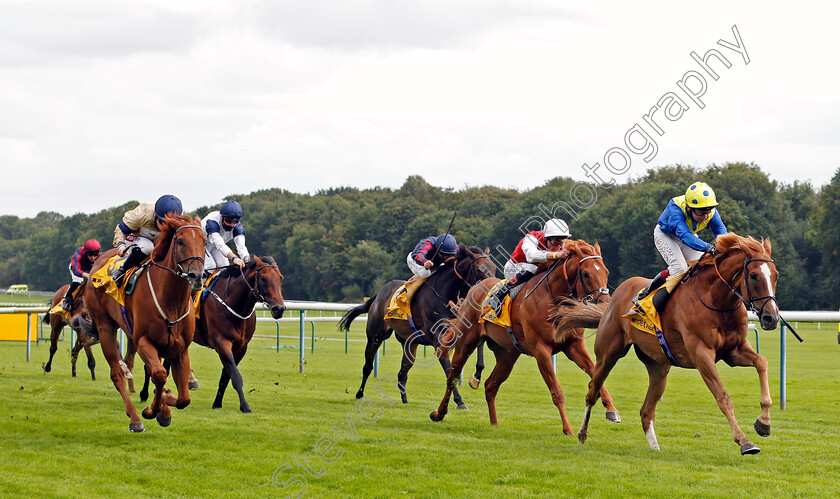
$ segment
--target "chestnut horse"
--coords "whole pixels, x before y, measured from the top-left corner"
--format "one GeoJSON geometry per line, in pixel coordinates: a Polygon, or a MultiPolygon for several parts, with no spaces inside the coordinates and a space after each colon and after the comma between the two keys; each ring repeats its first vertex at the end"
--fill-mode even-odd
{"type": "MultiPolygon", "coordinates": [[[[77,334],[75,343],[71,351],[71,358],[72,376],[76,378],[76,363],[80,350],[84,348],[87,358],[87,365],[91,373],[92,380],[95,380],[95,361],[90,347],[98,343],[98,339],[88,335],[78,323],[71,325],[61,315],[46,313],[43,319],[45,323],[51,326],[50,345],[50,354],[48,362],[43,366],[43,370],[47,373],[51,372],[51,364],[58,345],[58,341],[65,325],[69,325],[77,334]]],[[[68,283],[56,291],[51,301],[50,308],[54,307],[62,301],[69,287],[68,283]]],[[[73,302],[70,312],[71,316],[80,313],[84,310],[84,302],[83,297],[81,293],[73,302]]]]}
{"type": "MultiPolygon", "coordinates": [[[[419,333],[415,333],[407,320],[385,319],[391,296],[406,281],[394,280],[387,283],[372,297],[362,304],[347,311],[339,323],[339,329],[347,331],[355,318],[363,313],[368,313],[366,329],[367,339],[362,383],[356,395],[357,399],[363,398],[367,380],[373,368],[374,358],[379,347],[394,331],[403,348],[401,368],[398,374],[398,385],[403,403],[407,403],[406,389],[407,373],[414,364],[418,345],[423,344],[435,347],[435,354],[445,373],[450,372],[449,347],[441,343],[446,327],[440,326],[453,316],[450,306],[451,302],[457,302],[459,297],[465,295],[471,286],[495,274],[496,267],[485,252],[478,247],[459,245],[457,253],[436,269],[416,291],[411,302],[412,318],[419,333]]],[[[455,399],[461,409],[467,408],[455,388],[455,399]]]]}
{"type": "Polygon", "coordinates": [[[675,288],[661,315],[663,340],[634,327],[628,319],[621,317],[633,306],[632,299],[650,280],[634,276],[618,286],[610,304],[598,307],[574,304],[558,306],[558,336],[570,327],[598,327],[595,344],[597,364],[586,398],[586,408],[578,439],[582,444],[586,440],[591,409],[599,395],[599,389],[618,360],[634,345],[637,356],[644,363],[649,375],[649,386],[641,411],[642,428],[652,449],[660,449],[654,430],[655,408],[665,389],[667,376],[672,365],[697,369],[730,424],[734,439],[743,454],[756,454],[760,449],[748,440],[735,419],[733,402],[724,388],[715,365],[720,359],[732,366],[753,366],[758,372],[761,395],[760,401],[761,413],[754,426],[760,436],[770,435],[770,411],[771,403],[768,379],[768,364],[765,358],[754,351],[747,339],[747,309],[755,310],[763,330],[775,328],[780,318],[775,292],[778,273],[771,257],[771,244],[769,238],[761,242],[730,233],[717,237],[715,244],[717,255],[705,254],[692,268],[682,284],[675,288]]]}
{"type": "MultiPolygon", "coordinates": [[[[527,282],[513,300],[510,309],[512,334],[504,327],[488,322],[479,322],[484,299],[498,279],[492,278],[471,289],[450,329],[455,346],[455,351],[448,375],[445,394],[438,408],[429,415],[433,421],[441,421],[447,413],[450,395],[467,359],[483,339],[496,356],[496,365],[485,383],[485,393],[491,425],[497,425],[495,398],[500,386],[508,377],[516,361],[522,353],[535,357],[542,376],[560,413],[564,433],[570,436],[573,432],[564,407],[564,394],[557,380],[552,364],[551,355],[561,351],[591,377],[594,369],[581,329],[558,340],[554,336],[554,326],[548,315],[558,299],[569,296],[599,303],[609,301],[610,297],[607,286],[608,270],[604,265],[599,244],[591,245],[582,240],[567,240],[564,246],[572,252],[567,259],[557,261],[547,270],[536,275],[527,282]]],[[[620,423],[620,417],[607,390],[603,388],[601,392],[607,419],[620,423]]]]}
{"type": "MultiPolygon", "coordinates": [[[[171,424],[170,404],[181,410],[190,404],[187,382],[190,371],[188,347],[192,341],[195,329],[194,310],[190,294],[190,287],[198,288],[201,284],[205,238],[201,228],[191,217],[180,215],[169,215],[159,224],[161,231],[151,255],[151,263],[138,278],[132,294],[126,296],[124,309],[115,299],[105,293],[105,287],[95,287],[89,279],[85,288],[85,303],[93,323],[83,322],[85,327],[98,332],[103,353],[111,368],[111,379],[124,401],[126,413],[130,417],[129,431],[141,433],[145,429],[127,392],[124,373],[119,364],[120,358],[116,329],[121,328],[132,337],[138,353],[148,368],[156,388],[153,403],[142,411],[143,418],[156,418],[161,427],[171,424]],[[179,397],[163,392],[168,373],[159,358],[163,358],[171,364],[179,397]]],[[[92,273],[104,266],[117,251],[113,249],[102,254],[95,262],[92,273]]]]}

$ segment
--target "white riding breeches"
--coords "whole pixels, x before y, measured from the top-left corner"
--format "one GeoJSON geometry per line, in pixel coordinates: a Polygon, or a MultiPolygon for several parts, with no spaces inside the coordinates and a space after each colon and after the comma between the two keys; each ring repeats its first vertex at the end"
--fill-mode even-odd
{"type": "Polygon", "coordinates": [[[704,254],[682,243],[677,237],[666,235],[657,224],[653,230],[654,244],[668,266],[668,270],[671,276],[676,276],[681,274],[688,270],[688,265],[687,261],[697,260],[704,254]]]}
{"type": "Polygon", "coordinates": [[[150,239],[141,235],[136,234],[132,234],[126,237],[127,244],[126,247],[127,252],[131,247],[135,246],[140,248],[144,255],[150,255],[154,247],[154,242],[150,239]]]}
{"type": "Polygon", "coordinates": [[[508,260],[504,268],[504,277],[508,280],[512,278],[517,274],[524,271],[528,271],[536,275],[538,269],[537,265],[525,262],[515,262],[512,260],[508,260]]]}

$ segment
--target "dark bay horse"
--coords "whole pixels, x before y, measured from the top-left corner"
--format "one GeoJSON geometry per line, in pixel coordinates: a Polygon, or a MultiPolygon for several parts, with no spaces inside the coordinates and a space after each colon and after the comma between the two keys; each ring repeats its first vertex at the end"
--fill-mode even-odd
{"type": "Polygon", "coordinates": [[[665,306],[661,318],[664,347],[656,336],[636,328],[622,315],[632,308],[632,299],[650,280],[639,277],[630,278],[617,287],[611,302],[607,306],[565,305],[558,306],[558,337],[570,327],[597,327],[595,350],[597,361],[595,372],[587,393],[585,415],[577,437],[581,443],[586,441],[591,408],[598,399],[600,388],[617,361],[627,353],[631,344],[648,371],[649,386],[641,411],[642,428],[652,449],[659,449],[653,425],[656,406],[665,390],[667,376],[672,365],[697,369],[730,424],[734,439],[743,454],[756,454],[760,449],[748,440],[735,419],[733,402],[724,388],[715,364],[721,359],[731,366],[753,366],[758,372],[761,395],[761,413],[754,426],[760,436],[770,435],[770,411],[771,403],[768,379],[768,364],[765,358],[754,351],[747,339],[747,308],[755,310],[763,329],[774,329],[780,318],[775,292],[778,273],[771,257],[771,244],[769,238],[760,242],[731,233],[717,237],[715,244],[718,255],[705,254],[692,269],[685,281],[675,289],[665,306]]]}
{"type": "Polygon", "coordinates": [[[235,265],[222,271],[209,288],[208,294],[202,301],[199,317],[196,321],[195,343],[216,350],[222,363],[223,368],[213,408],[221,408],[224,394],[229,380],[239,395],[240,409],[243,413],[252,413],[244,395],[242,377],[237,367],[245,354],[256,327],[255,307],[258,302],[267,304],[274,319],[281,319],[286,308],[281,291],[283,276],[273,258],[268,256],[260,257],[255,256],[245,266],[244,270],[235,265]]]}
{"type": "MultiPolygon", "coordinates": [[[[105,293],[105,287],[95,287],[90,279],[85,286],[85,303],[93,323],[82,322],[89,332],[98,331],[103,353],[111,368],[111,379],[124,401],[126,413],[130,418],[129,431],[140,432],[145,429],[127,392],[124,373],[119,364],[120,358],[116,329],[121,328],[132,337],[138,353],[148,368],[156,388],[153,403],[141,412],[145,419],[156,418],[160,426],[168,426],[171,421],[170,404],[182,410],[190,403],[187,381],[190,371],[188,347],[192,341],[195,329],[194,310],[190,294],[190,287],[198,288],[201,284],[205,238],[200,226],[191,217],[168,215],[161,224],[161,235],[156,239],[150,266],[138,278],[132,294],[126,296],[124,309],[110,296],[105,293]],[[171,366],[178,393],[177,398],[164,389],[167,373],[159,358],[165,359],[171,366]]],[[[101,255],[94,264],[92,274],[105,265],[110,257],[117,253],[113,248],[101,255]]]]}
{"type": "MultiPolygon", "coordinates": [[[[446,373],[450,369],[448,346],[441,344],[442,335],[447,328],[443,325],[453,316],[449,302],[457,302],[459,297],[465,295],[471,286],[495,274],[496,267],[485,252],[478,247],[459,245],[457,254],[438,267],[416,291],[410,305],[415,326],[422,335],[414,332],[407,320],[384,319],[392,294],[406,281],[394,280],[387,283],[372,297],[364,303],[347,311],[339,323],[339,329],[347,331],[355,317],[368,312],[367,329],[367,341],[362,383],[355,398],[362,398],[367,380],[372,370],[375,355],[380,345],[394,332],[403,349],[402,365],[398,375],[398,383],[403,403],[407,403],[406,386],[408,372],[415,362],[417,346],[423,344],[435,347],[438,360],[446,373]]],[[[459,407],[466,409],[460,396],[455,388],[455,399],[459,407]]]]}
{"type": "MultiPolygon", "coordinates": [[[[72,376],[76,378],[76,363],[80,350],[84,348],[87,358],[87,365],[91,373],[92,380],[95,380],[95,360],[90,347],[98,343],[98,339],[88,335],[78,323],[71,325],[60,315],[47,313],[44,317],[43,321],[51,326],[50,345],[50,354],[48,362],[43,366],[44,372],[51,372],[51,365],[58,346],[58,340],[65,325],[68,325],[77,332],[76,341],[71,350],[71,358],[72,376]]],[[[69,287],[68,283],[57,290],[51,301],[50,308],[54,307],[62,301],[69,287]]],[[[78,299],[74,299],[70,312],[71,316],[82,313],[84,309],[84,302],[83,297],[80,293],[78,299]]]]}
{"type": "MultiPolygon", "coordinates": [[[[560,339],[554,338],[554,323],[547,317],[558,299],[570,296],[600,303],[609,301],[610,297],[607,286],[608,270],[604,265],[599,244],[591,245],[582,240],[567,241],[564,246],[572,253],[567,259],[558,261],[547,270],[536,275],[526,283],[511,303],[510,316],[513,334],[509,334],[506,328],[489,322],[479,322],[484,299],[498,279],[492,278],[472,288],[461,306],[446,339],[455,344],[455,351],[448,375],[445,394],[438,408],[429,415],[433,421],[442,421],[448,411],[449,399],[466,360],[481,341],[486,341],[496,357],[496,365],[485,383],[485,393],[491,425],[497,425],[495,398],[501,385],[508,377],[516,361],[522,353],[535,357],[542,376],[560,413],[564,433],[570,436],[573,432],[564,407],[564,395],[552,366],[551,355],[561,351],[591,377],[594,367],[583,337],[583,330],[579,329],[560,339]]],[[[607,389],[601,391],[607,419],[618,422],[620,418],[607,389]]]]}

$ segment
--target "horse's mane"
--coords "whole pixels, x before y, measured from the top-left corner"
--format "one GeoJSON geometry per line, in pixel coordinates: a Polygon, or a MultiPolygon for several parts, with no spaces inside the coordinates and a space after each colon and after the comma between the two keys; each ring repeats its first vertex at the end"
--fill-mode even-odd
{"type": "Polygon", "coordinates": [[[459,244],[456,256],[457,259],[461,259],[468,256],[468,252],[477,253],[475,254],[484,255],[484,251],[480,248],[476,246],[467,246],[463,244],[459,244]]]}
{"type": "MultiPolygon", "coordinates": [[[[765,249],[761,242],[749,236],[744,237],[732,232],[718,236],[714,243],[719,256],[724,256],[730,253],[740,250],[750,257],[756,255],[761,255],[765,253],[765,249]]],[[[697,265],[703,265],[712,263],[716,256],[705,252],[700,259],[697,265]]]]}
{"type": "MultiPolygon", "coordinates": [[[[277,265],[272,256],[255,256],[245,263],[245,269],[250,270],[257,266],[256,258],[259,258],[263,264],[272,265],[277,265]]],[[[219,274],[219,278],[238,277],[240,276],[240,269],[236,265],[232,265],[222,270],[219,274]]]]}
{"type": "Polygon", "coordinates": [[[581,239],[576,240],[568,240],[564,241],[564,248],[568,249],[572,254],[577,254],[582,257],[591,256],[595,256],[598,254],[594,246],[581,239]]]}
{"type": "Polygon", "coordinates": [[[182,215],[168,214],[159,225],[161,229],[161,233],[155,241],[155,246],[151,255],[153,261],[158,262],[162,261],[166,256],[170,248],[171,241],[176,230],[182,226],[195,223],[194,219],[186,215],[182,215]]]}

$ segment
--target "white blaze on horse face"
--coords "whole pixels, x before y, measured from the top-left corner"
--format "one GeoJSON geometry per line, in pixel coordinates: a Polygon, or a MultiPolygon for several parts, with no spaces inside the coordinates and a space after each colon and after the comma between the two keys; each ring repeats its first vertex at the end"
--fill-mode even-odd
{"type": "Polygon", "coordinates": [[[594,264],[594,267],[596,271],[600,271],[601,270],[599,266],[596,264],[594,264]]]}
{"type": "MultiPolygon", "coordinates": [[[[760,269],[763,276],[765,277],[768,293],[770,296],[774,296],[774,291],[772,287],[771,280],[770,278],[771,274],[768,263],[765,262],[760,265],[760,269]]],[[[770,301],[772,302],[772,306],[777,308],[775,301],[770,301]]],[[[771,309],[771,313],[773,312],[771,309]]]]}

